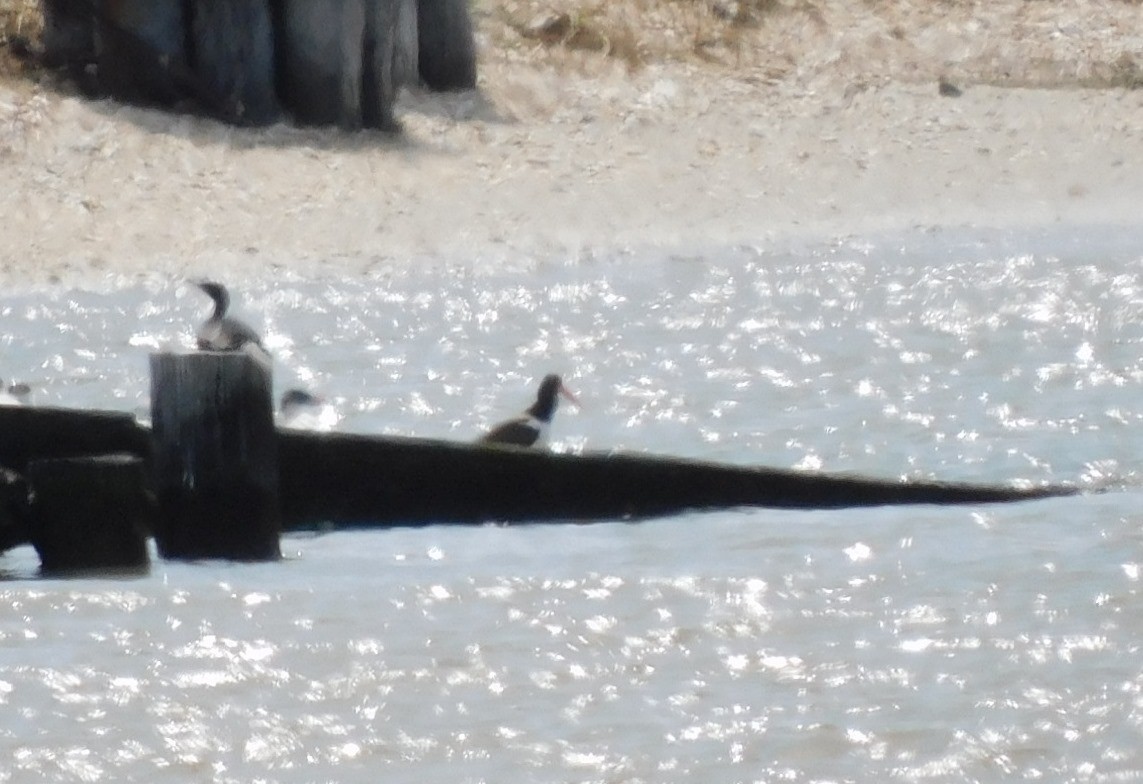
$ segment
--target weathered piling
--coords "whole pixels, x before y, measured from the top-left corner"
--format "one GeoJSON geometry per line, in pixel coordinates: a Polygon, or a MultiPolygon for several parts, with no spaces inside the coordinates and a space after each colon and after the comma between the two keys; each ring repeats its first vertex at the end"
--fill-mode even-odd
{"type": "Polygon", "coordinates": [[[361,0],[282,0],[281,9],[280,37],[277,43],[279,52],[279,85],[283,103],[300,124],[338,124],[345,128],[356,128],[361,126],[361,104],[363,49],[365,25],[365,9],[361,0]]]}
{"type": "Polygon", "coordinates": [[[162,557],[178,559],[221,558],[236,560],[267,560],[279,558],[280,511],[277,448],[271,394],[272,381],[269,363],[244,352],[198,352],[190,354],[151,354],[151,386],[154,488],[160,512],[155,529],[156,544],[162,557]]]}
{"type": "Polygon", "coordinates": [[[102,88],[115,97],[128,101],[169,105],[188,97],[186,36],[187,24],[182,0],[105,0],[98,8],[95,30],[99,82],[102,88]]]}
{"type": "Polygon", "coordinates": [[[654,455],[605,453],[576,455],[409,438],[279,432],[284,528],[305,528],[324,523],[340,526],[408,526],[454,523],[574,521],[647,518],[697,510],[751,506],[781,508],[823,509],[898,504],[977,504],[1020,501],[1076,493],[1076,488],[1061,486],[1030,488],[933,482],[904,482],[715,463],[654,455]]]}
{"type": "Polygon", "coordinates": [[[415,0],[281,0],[277,29],[278,67],[278,87],[282,102],[299,123],[317,125],[336,124],[348,129],[364,127],[388,129],[395,127],[393,110],[397,90],[412,73],[411,63],[416,62],[415,10],[411,4],[415,0]]]}
{"type": "Polygon", "coordinates": [[[43,43],[47,62],[81,67],[96,62],[93,88],[125,101],[183,107],[193,106],[230,123],[261,124],[275,121],[285,109],[301,124],[395,129],[394,104],[400,87],[421,80],[432,89],[470,88],[476,85],[476,53],[473,27],[466,0],[41,0],[45,21],[43,43]]]}
{"type": "Polygon", "coordinates": [[[149,483],[144,461],[133,455],[106,455],[94,457],[67,458],[32,461],[28,470],[28,481],[32,489],[29,511],[28,535],[40,558],[44,573],[138,570],[146,569],[149,561],[146,543],[153,521],[153,501],[147,489],[149,483]]]}
{"type": "Polygon", "coordinates": [[[0,467],[0,553],[30,541],[28,522],[29,493],[26,481],[23,476],[12,470],[0,467]]]}
{"type": "Polygon", "coordinates": [[[454,90],[475,88],[477,79],[476,49],[472,21],[466,0],[417,0],[418,64],[419,75],[427,86],[436,90],[454,90]]]}
{"type": "Polygon", "coordinates": [[[93,61],[95,54],[94,19],[90,3],[74,0],[42,0],[43,28],[42,42],[46,64],[53,66],[80,66],[93,61]]]}
{"type": "Polygon", "coordinates": [[[280,116],[280,110],[275,90],[274,55],[274,34],[269,0],[197,0],[191,25],[193,38],[193,67],[202,90],[213,97],[214,104],[222,119],[239,124],[264,124],[272,122],[280,116]]]}

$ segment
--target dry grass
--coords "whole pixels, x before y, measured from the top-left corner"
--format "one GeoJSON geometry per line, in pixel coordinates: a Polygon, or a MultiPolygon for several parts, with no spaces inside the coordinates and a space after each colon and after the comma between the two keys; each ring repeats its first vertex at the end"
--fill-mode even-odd
{"type": "Polygon", "coordinates": [[[20,72],[22,64],[13,56],[9,44],[15,38],[35,39],[41,34],[43,21],[38,0],[0,0],[0,75],[9,75],[20,72]]]}
{"type": "Polygon", "coordinates": [[[750,33],[757,30],[768,15],[784,8],[778,0],[578,0],[479,0],[476,7],[483,31],[498,49],[510,51],[534,51],[540,46],[557,60],[561,51],[587,51],[618,59],[633,67],[652,62],[691,60],[733,65],[741,61],[744,47],[750,43],[750,33]]]}

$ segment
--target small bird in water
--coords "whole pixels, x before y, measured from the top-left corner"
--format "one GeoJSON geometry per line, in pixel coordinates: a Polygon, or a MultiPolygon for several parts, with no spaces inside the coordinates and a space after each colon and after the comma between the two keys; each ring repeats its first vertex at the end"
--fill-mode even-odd
{"type": "Polygon", "coordinates": [[[505,421],[493,427],[489,432],[479,439],[479,443],[492,444],[503,444],[527,447],[546,444],[548,431],[561,395],[577,406],[579,402],[563,383],[559,375],[549,373],[541,382],[535,403],[519,416],[505,421]]]}
{"type": "Polygon", "coordinates": [[[283,428],[328,431],[333,429],[339,418],[336,410],[322,397],[294,387],[282,395],[279,405],[279,423],[283,428]]]}
{"type": "Polygon", "coordinates": [[[225,351],[237,351],[251,345],[255,346],[263,352],[267,353],[258,333],[243,321],[227,315],[230,303],[230,295],[225,286],[216,282],[204,280],[194,282],[196,286],[210,297],[214,303],[214,310],[210,318],[202,324],[196,335],[199,350],[225,351]]]}
{"type": "Polygon", "coordinates": [[[29,386],[24,383],[16,383],[9,386],[5,392],[3,382],[0,380],[0,405],[11,406],[30,405],[31,391],[29,386]]]}

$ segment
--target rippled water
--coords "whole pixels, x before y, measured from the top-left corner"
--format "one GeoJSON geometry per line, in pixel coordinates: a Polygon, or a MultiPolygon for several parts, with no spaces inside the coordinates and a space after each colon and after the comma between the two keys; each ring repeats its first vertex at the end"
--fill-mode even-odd
{"type": "MultiPolygon", "coordinates": [[[[641,253],[546,261],[500,271],[448,265],[348,279],[253,278],[241,286],[239,312],[267,331],[282,389],[300,382],[337,400],[345,430],[471,439],[489,422],[524,407],[544,372],[562,371],[585,405],[558,413],[555,449],[634,449],[806,469],[985,481],[1074,482],[1108,492],[1001,507],[908,507],[827,512],[730,511],[635,524],[413,529],[287,538],[283,564],[154,564],[149,576],[132,580],[35,580],[36,554],[26,547],[2,556],[0,643],[0,781],[608,781],[1122,780],[1143,777],[1143,601],[1137,453],[1143,426],[1143,235],[1060,230],[1026,235],[923,235],[777,250],[717,249],[683,258],[641,253]]],[[[11,291],[0,296],[2,374],[32,384],[38,403],[146,410],[148,351],[185,343],[207,309],[200,294],[173,280],[86,290],[11,291]]]]}

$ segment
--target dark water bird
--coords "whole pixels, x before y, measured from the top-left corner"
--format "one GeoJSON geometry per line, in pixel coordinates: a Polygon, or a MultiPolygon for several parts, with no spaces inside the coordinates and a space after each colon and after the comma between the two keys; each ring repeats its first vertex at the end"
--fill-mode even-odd
{"type": "Polygon", "coordinates": [[[326,431],[333,429],[339,420],[338,413],[333,406],[329,405],[325,398],[301,389],[293,388],[284,393],[279,401],[278,420],[280,425],[287,428],[326,431]]]}
{"type": "Polygon", "coordinates": [[[495,425],[489,432],[479,439],[479,443],[494,444],[503,444],[527,447],[545,444],[553,416],[558,406],[560,395],[578,406],[578,401],[563,383],[559,375],[549,373],[541,382],[535,403],[520,415],[495,425]]]}
{"type": "Polygon", "coordinates": [[[0,381],[0,405],[29,405],[31,401],[31,389],[26,383],[16,383],[12,384],[5,389],[2,381],[0,381]]]}
{"type": "Polygon", "coordinates": [[[227,351],[237,351],[249,346],[256,346],[265,354],[266,350],[257,332],[245,322],[227,315],[230,303],[230,295],[225,286],[216,282],[203,280],[194,282],[196,286],[210,297],[214,303],[214,310],[210,318],[202,324],[197,334],[197,345],[200,350],[227,351]]]}

